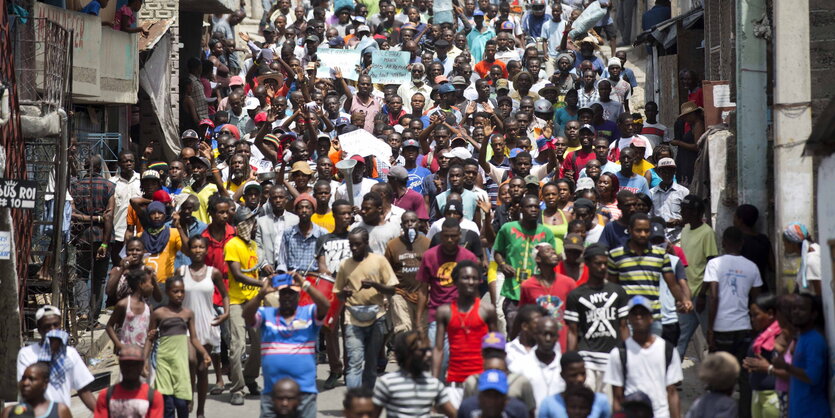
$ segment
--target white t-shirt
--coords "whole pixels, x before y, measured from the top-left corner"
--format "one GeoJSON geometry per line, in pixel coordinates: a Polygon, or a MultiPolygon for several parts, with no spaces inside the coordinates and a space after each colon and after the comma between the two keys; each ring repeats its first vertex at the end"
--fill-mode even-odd
{"type": "MultiPolygon", "coordinates": [[[[49,384],[45,395],[46,399],[66,405],[71,405],[71,391],[83,389],[95,379],[74,347],[66,347],[66,358],[64,365],[66,372],[66,378],[59,391],[51,384],[49,384]]],[[[17,358],[17,381],[19,381],[28,366],[38,362],[39,356],[42,350],[39,344],[25,346],[19,350],[17,358]]]]}
{"type": "MultiPolygon", "coordinates": [[[[464,217],[462,217],[460,221],[460,228],[463,230],[469,230],[474,232],[477,234],[481,234],[476,223],[464,217]]],[[[441,232],[443,222],[447,219],[446,218],[442,218],[432,223],[430,227],[428,232],[427,237],[431,240],[435,234],[441,232]]]]}
{"type": "MultiPolygon", "coordinates": [[[[371,187],[378,183],[377,181],[367,178],[363,178],[361,183],[353,185],[354,205],[360,208],[364,195],[371,191],[371,187]]],[[[347,185],[343,183],[336,190],[335,195],[335,199],[344,199],[350,201],[347,190],[347,185]]]]}
{"type": "Polygon", "coordinates": [[[518,337],[517,338],[507,343],[505,350],[506,352],[506,362],[508,366],[508,369],[511,369],[513,364],[519,359],[528,355],[529,353],[522,343],[518,337]]]}
{"type": "Polygon", "coordinates": [[[609,362],[604,378],[605,383],[615,386],[624,387],[624,396],[638,391],[641,391],[648,395],[652,401],[654,416],[658,418],[668,418],[670,415],[667,394],[667,387],[682,381],[683,377],[680,360],[677,350],[673,350],[671,364],[665,369],[665,342],[661,337],[653,336],[655,340],[649,348],[643,348],[634,340],[630,337],[625,343],[627,352],[627,377],[624,385],[623,371],[618,348],[614,348],[609,354],[609,362]]]}
{"type": "Polygon", "coordinates": [[[704,276],[704,283],[718,282],[719,292],[717,313],[713,326],[714,331],[723,332],[747,330],[751,330],[751,325],[748,308],[749,292],[751,288],[763,286],[758,267],[754,263],[742,256],[730,255],[725,255],[708,260],[704,276]]]}
{"type": "Polygon", "coordinates": [[[562,393],[565,389],[565,383],[560,375],[561,370],[560,361],[561,356],[558,347],[555,351],[555,356],[553,360],[550,364],[545,364],[536,357],[535,350],[531,350],[528,354],[515,360],[512,367],[510,367],[509,371],[525,376],[530,382],[533,390],[537,405],[540,405],[547,397],[562,393]]]}

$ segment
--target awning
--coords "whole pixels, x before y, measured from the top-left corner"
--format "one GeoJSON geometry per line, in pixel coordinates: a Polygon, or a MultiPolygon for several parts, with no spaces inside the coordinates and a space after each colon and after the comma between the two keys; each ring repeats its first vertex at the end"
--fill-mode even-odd
{"type": "Polygon", "coordinates": [[[683,29],[688,29],[694,25],[703,18],[704,13],[704,9],[700,7],[691,10],[684,14],[672,18],[657,24],[648,30],[638,35],[635,45],[646,43],[656,43],[663,47],[665,50],[673,47],[676,43],[678,26],[677,23],[681,21],[683,29]]]}
{"type": "Polygon", "coordinates": [[[147,51],[153,49],[162,38],[168,31],[175,21],[173,18],[171,19],[153,20],[147,28],[149,34],[147,37],[141,35],[138,42],[138,48],[139,52],[147,51]]]}

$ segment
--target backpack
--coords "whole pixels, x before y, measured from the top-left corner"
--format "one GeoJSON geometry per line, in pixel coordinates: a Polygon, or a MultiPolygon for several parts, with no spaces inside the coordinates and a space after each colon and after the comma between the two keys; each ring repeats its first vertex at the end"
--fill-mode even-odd
{"type": "MultiPolygon", "coordinates": [[[[627,375],[627,351],[625,345],[625,341],[621,341],[617,347],[621,363],[622,370],[624,382],[624,390],[626,385],[627,375]]],[[[661,339],[664,343],[665,347],[665,375],[668,368],[672,361],[673,353],[676,347],[665,340],[661,339]]]]}
{"type": "MultiPolygon", "coordinates": [[[[106,401],[107,405],[108,417],[112,417],[110,410],[110,403],[115,386],[115,385],[108,387],[106,394],[106,401]]],[[[155,393],[155,390],[148,385],[147,390],[148,409],[148,413],[151,410],[155,393]]]]}

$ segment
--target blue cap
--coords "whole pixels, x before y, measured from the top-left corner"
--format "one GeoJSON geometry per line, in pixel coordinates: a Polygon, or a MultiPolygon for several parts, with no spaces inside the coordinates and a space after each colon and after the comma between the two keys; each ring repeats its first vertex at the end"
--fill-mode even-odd
{"type": "Polygon", "coordinates": [[[513,150],[512,148],[509,154],[509,158],[515,158],[519,153],[524,152],[524,150],[520,148],[514,148],[513,150]]]}
{"type": "Polygon", "coordinates": [[[479,378],[478,389],[480,393],[487,390],[495,390],[503,394],[507,394],[508,389],[507,376],[502,370],[491,369],[482,373],[479,378]]]}
{"type": "Polygon", "coordinates": [[[290,274],[277,274],[272,277],[272,286],[276,288],[277,290],[281,290],[285,288],[289,288],[297,292],[301,289],[296,285],[293,278],[290,274]]]}
{"type": "Polygon", "coordinates": [[[639,306],[646,308],[649,312],[653,312],[652,304],[650,300],[644,296],[640,295],[634,295],[629,301],[627,307],[630,312],[634,307],[639,306]]]}
{"type": "Polygon", "coordinates": [[[350,124],[350,120],[346,117],[338,117],[335,122],[335,126],[345,126],[350,124]]]}
{"type": "Polygon", "coordinates": [[[448,83],[443,83],[445,84],[441,84],[438,88],[438,92],[441,94],[450,93],[455,92],[455,88],[452,84],[448,83]]]}
{"type": "Polygon", "coordinates": [[[482,338],[482,349],[492,348],[504,351],[506,348],[506,339],[505,335],[499,332],[490,332],[482,338]]]}
{"type": "Polygon", "coordinates": [[[477,9],[473,11],[473,16],[485,16],[485,14],[482,10],[478,9],[477,9]]]}

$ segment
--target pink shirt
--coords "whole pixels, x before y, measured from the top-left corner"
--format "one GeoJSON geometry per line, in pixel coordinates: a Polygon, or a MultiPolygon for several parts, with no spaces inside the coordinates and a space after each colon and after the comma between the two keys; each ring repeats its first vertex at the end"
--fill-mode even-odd
{"type": "Polygon", "coordinates": [[[126,5],[125,5],[116,11],[113,25],[113,29],[116,30],[121,31],[122,27],[121,27],[124,17],[128,17],[128,21],[131,26],[135,23],[136,17],[132,9],[126,5]]]}

